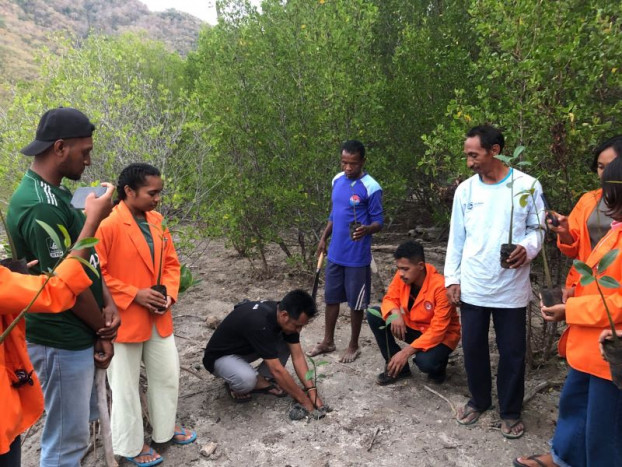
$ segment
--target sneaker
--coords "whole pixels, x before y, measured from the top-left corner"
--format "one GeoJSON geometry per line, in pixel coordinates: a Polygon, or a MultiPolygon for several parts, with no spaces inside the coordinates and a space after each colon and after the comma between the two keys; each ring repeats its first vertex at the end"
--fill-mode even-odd
{"type": "Polygon", "coordinates": [[[412,374],[409,368],[407,371],[403,371],[395,377],[390,376],[384,371],[377,376],[376,383],[382,386],[392,384],[398,381],[398,380],[410,377],[412,374]]]}

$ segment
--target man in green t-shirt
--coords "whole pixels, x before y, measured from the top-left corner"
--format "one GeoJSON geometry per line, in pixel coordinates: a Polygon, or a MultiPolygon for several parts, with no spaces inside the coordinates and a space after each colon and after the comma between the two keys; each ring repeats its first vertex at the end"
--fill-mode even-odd
{"type": "MultiPolygon", "coordinates": [[[[40,379],[44,394],[46,418],[41,438],[41,466],[78,466],[88,444],[89,424],[90,412],[95,366],[106,368],[113,354],[112,340],[120,323],[115,305],[101,277],[94,274],[89,268],[84,268],[94,284],[79,296],[74,308],[58,314],[33,314],[26,317],[26,334],[29,356],[40,379]]],[[[95,127],[82,112],[71,108],[50,109],[42,116],[33,142],[20,151],[27,156],[34,156],[34,160],[11,199],[7,216],[8,229],[15,243],[18,255],[29,260],[37,259],[40,263],[32,272],[39,273],[52,268],[63,254],[64,245],[57,245],[36,221],[43,221],[53,228],[62,240],[67,232],[74,243],[85,222],[85,215],[71,206],[71,192],[60,184],[63,178],[79,180],[85,168],[91,163],[90,154],[93,147],[92,136],[95,127]]],[[[90,264],[99,271],[99,259],[93,247],[89,259],[90,264]]]]}

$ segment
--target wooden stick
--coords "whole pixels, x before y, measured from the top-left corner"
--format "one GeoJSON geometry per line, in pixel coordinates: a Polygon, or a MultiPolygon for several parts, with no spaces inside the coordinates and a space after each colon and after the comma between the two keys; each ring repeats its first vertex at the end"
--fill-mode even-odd
{"type": "Polygon", "coordinates": [[[448,403],[451,409],[454,416],[457,414],[457,411],[454,404],[447,398],[438,392],[432,389],[426,385],[422,386],[430,392],[436,395],[448,403]]]}
{"type": "Polygon", "coordinates": [[[552,382],[546,381],[540,383],[527,394],[525,396],[523,400],[523,405],[527,404],[530,400],[534,398],[538,393],[549,388],[554,387],[561,386],[563,383],[560,381],[554,381],[552,382]]]}
{"type": "Polygon", "coordinates": [[[181,369],[193,375],[202,380],[206,380],[200,374],[195,371],[183,366],[180,366],[181,369]]]}
{"type": "Polygon", "coordinates": [[[118,465],[115,459],[112,446],[112,442],[110,421],[108,409],[106,385],[106,370],[101,368],[96,368],[96,383],[98,407],[99,412],[100,428],[104,450],[106,466],[109,467],[117,467],[118,465]]]}
{"type": "Polygon", "coordinates": [[[372,448],[377,436],[381,430],[380,427],[377,427],[373,436],[371,440],[367,449],[368,453],[372,448]]]}

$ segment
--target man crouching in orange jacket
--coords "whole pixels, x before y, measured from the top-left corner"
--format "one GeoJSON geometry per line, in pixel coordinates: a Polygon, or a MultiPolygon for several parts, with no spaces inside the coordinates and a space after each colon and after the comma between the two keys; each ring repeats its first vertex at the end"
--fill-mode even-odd
{"type": "MultiPolygon", "coordinates": [[[[39,382],[28,356],[25,338],[25,325],[23,319],[7,336],[0,346],[0,466],[19,467],[21,459],[20,434],[34,424],[43,412],[43,396],[39,382]]],[[[29,312],[60,312],[74,305],[77,296],[90,286],[91,282],[79,261],[67,259],[56,268],[54,277],[49,280],[30,308],[29,312]]],[[[0,265],[0,334],[4,331],[24,308],[28,306],[31,300],[46,281],[47,276],[29,276],[12,272],[0,265]]],[[[86,208],[87,218],[78,240],[88,237],[93,237],[100,223],[111,212],[114,187],[109,184],[102,184],[107,186],[107,193],[96,199],[92,194],[87,197],[86,208]]],[[[87,259],[90,255],[90,250],[76,250],[69,254],[87,259]]]]}
{"type": "Polygon", "coordinates": [[[414,355],[414,362],[422,372],[426,373],[430,381],[439,384],[443,383],[446,377],[446,369],[449,356],[460,340],[460,322],[454,306],[449,303],[445,291],[444,276],[438,273],[434,266],[425,263],[423,247],[417,242],[409,241],[399,245],[394,254],[397,271],[382,302],[379,314],[377,307],[367,311],[367,320],[387,365],[384,371],[378,375],[376,382],[380,385],[388,385],[411,375],[408,359],[414,355]],[[401,350],[396,342],[395,337],[409,344],[401,350]]]}

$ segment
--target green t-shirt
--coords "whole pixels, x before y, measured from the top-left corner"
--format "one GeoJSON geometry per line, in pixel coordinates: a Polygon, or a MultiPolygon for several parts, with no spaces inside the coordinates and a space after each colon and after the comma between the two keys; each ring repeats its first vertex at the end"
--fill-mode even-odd
{"type": "MultiPolygon", "coordinates": [[[[38,266],[32,268],[32,272],[37,274],[54,267],[63,254],[64,249],[63,245],[56,245],[36,220],[44,222],[54,229],[61,241],[64,237],[57,225],[63,225],[69,233],[72,243],[77,239],[85,221],[84,213],[70,206],[72,194],[67,188],[49,184],[33,171],[28,170],[10,201],[7,216],[8,229],[15,243],[18,256],[29,261],[35,259],[39,260],[38,266]]],[[[26,315],[26,335],[28,342],[68,350],[81,350],[92,346],[95,340],[95,333],[69,310],[59,313],[35,313],[26,315]]],[[[84,268],[93,282],[91,290],[99,306],[103,308],[103,299],[101,275],[97,277],[89,268],[84,268]]],[[[99,271],[99,258],[94,248],[91,248],[90,263],[99,271]]]]}
{"type": "Polygon", "coordinates": [[[149,247],[152,259],[154,259],[154,247],[153,238],[151,234],[149,223],[144,218],[140,218],[133,216],[142,233],[149,247]]]}

